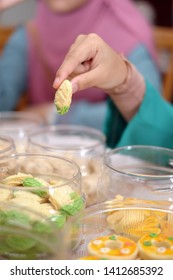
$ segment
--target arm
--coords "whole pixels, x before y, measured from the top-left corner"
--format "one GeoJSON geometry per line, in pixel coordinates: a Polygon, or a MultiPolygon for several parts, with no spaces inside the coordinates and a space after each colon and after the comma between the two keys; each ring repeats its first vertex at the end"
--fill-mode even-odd
{"type": "MultiPolygon", "coordinates": [[[[159,86],[158,79],[153,78],[158,76],[158,72],[152,71],[145,75],[146,79],[145,84],[145,88],[141,77],[135,67],[127,62],[129,71],[125,83],[119,87],[120,95],[115,94],[112,98],[113,102],[109,99],[107,116],[105,124],[105,133],[107,137],[107,145],[112,148],[129,145],[147,145],[160,146],[168,148],[173,148],[173,132],[172,128],[173,120],[173,109],[172,104],[166,102],[152,84],[153,84],[157,87],[159,86]],[[120,107],[118,104],[119,100],[120,98],[120,107]],[[119,107],[119,111],[115,108],[119,107]],[[124,118],[121,118],[123,114],[124,118]]],[[[154,64],[141,57],[142,62],[138,61],[138,69],[142,69],[142,65],[154,66],[154,64]]],[[[144,67],[143,70],[147,68],[151,70],[153,67],[144,67]]]]}
{"type": "Polygon", "coordinates": [[[155,145],[173,148],[173,132],[172,128],[173,118],[173,110],[172,105],[164,100],[160,94],[150,85],[148,81],[144,84],[144,80],[133,66],[130,77],[128,63],[118,55],[96,35],[86,36],[83,35],[79,37],[70,49],[63,63],[57,72],[56,78],[54,82],[54,87],[58,88],[62,81],[71,75],[72,81],[73,91],[95,86],[105,90],[112,98],[113,102],[109,102],[109,110],[106,125],[106,133],[108,141],[108,145],[113,148],[116,146],[133,145],[155,145]],[[140,87],[142,91],[135,89],[134,93],[141,97],[140,98],[137,110],[133,115],[128,123],[124,122],[119,128],[118,134],[119,140],[116,135],[117,135],[116,126],[117,124],[115,105],[117,105],[117,98],[121,95],[122,100],[126,99],[126,105],[122,111],[123,115],[129,107],[129,101],[132,95],[129,95],[130,90],[129,83],[132,87],[135,81],[139,82],[140,87]],[[134,77],[134,73],[136,77],[132,83],[134,77]]]}
{"type": "Polygon", "coordinates": [[[10,39],[5,47],[3,52],[0,58],[0,101],[1,99],[0,106],[0,111],[6,111],[15,109],[16,106],[20,97],[26,88],[27,78],[27,58],[26,36],[24,28],[21,28],[15,32],[10,39]]]}
{"type": "MultiPolygon", "coordinates": [[[[116,146],[137,145],[148,145],[159,146],[173,149],[173,128],[173,109],[172,105],[168,102],[164,100],[162,96],[158,94],[157,90],[146,80],[146,89],[145,93],[144,98],[138,111],[133,118],[126,126],[122,132],[118,143],[113,143],[112,135],[109,135],[108,144],[110,146],[113,148],[116,146]]],[[[110,131],[114,126],[114,121],[111,117],[114,112],[114,108],[108,108],[110,109],[105,128],[109,127],[110,131]]]]}

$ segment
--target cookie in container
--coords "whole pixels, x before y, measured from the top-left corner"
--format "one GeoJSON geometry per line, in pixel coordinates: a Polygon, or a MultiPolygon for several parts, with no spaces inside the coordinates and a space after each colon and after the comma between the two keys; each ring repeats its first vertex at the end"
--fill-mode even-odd
{"type": "Polygon", "coordinates": [[[70,256],[70,251],[68,237],[68,230],[62,229],[58,231],[54,224],[43,215],[37,212],[26,207],[22,207],[13,203],[10,203],[10,201],[0,202],[0,260],[51,260],[68,259],[70,256]]]}
{"type": "MultiPolygon", "coordinates": [[[[82,190],[86,196],[86,202],[87,206],[91,205],[98,202],[103,198],[98,187],[98,181],[100,177],[103,170],[103,159],[105,151],[105,136],[99,131],[88,127],[71,125],[49,125],[39,129],[35,132],[29,134],[28,149],[29,152],[49,154],[63,156],[67,157],[75,161],[80,168],[82,176],[82,190]]],[[[105,189],[107,186],[105,182],[105,189]]]]}
{"type": "Polygon", "coordinates": [[[173,205],[171,202],[161,201],[142,200],[130,198],[127,199],[119,196],[116,199],[85,208],[84,221],[81,225],[83,238],[79,246],[73,255],[73,259],[88,260],[100,259],[101,260],[137,260],[153,259],[164,260],[173,259],[173,205]]]}
{"type": "MultiPolygon", "coordinates": [[[[13,154],[15,155],[0,158],[0,202],[5,202],[11,205],[18,205],[22,207],[26,207],[42,215],[54,225],[58,231],[68,224],[71,216],[75,217],[76,224],[78,219],[82,217],[83,210],[85,207],[86,201],[85,197],[81,191],[81,175],[80,170],[76,163],[68,159],[49,155],[31,154],[13,154]]],[[[76,242],[79,242],[78,237],[80,238],[80,232],[75,230],[75,243],[74,240],[74,232],[73,230],[72,247],[77,246],[76,242]]],[[[76,227],[74,222],[73,229],[76,227]]]]}

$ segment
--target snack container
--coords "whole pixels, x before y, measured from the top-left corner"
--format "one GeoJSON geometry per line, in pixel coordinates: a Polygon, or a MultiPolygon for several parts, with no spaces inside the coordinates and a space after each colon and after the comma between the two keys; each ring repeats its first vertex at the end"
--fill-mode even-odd
{"type": "Polygon", "coordinates": [[[2,135],[0,135],[0,157],[5,157],[3,156],[11,155],[15,153],[15,145],[13,139],[11,137],[7,137],[2,135]]]}
{"type": "Polygon", "coordinates": [[[26,207],[20,207],[19,205],[11,204],[8,202],[0,202],[0,259],[3,260],[55,260],[68,259],[70,256],[70,251],[68,239],[68,232],[65,228],[58,231],[52,222],[43,215],[26,207]]]}
{"type": "Polygon", "coordinates": [[[41,118],[36,114],[28,112],[15,112],[8,111],[4,112],[0,112],[0,122],[1,132],[3,135],[11,137],[14,141],[16,148],[17,152],[26,152],[26,148],[28,137],[28,133],[35,130],[36,129],[44,124],[41,118]]]}
{"type": "Polygon", "coordinates": [[[173,150],[160,147],[152,146],[126,146],[124,147],[118,148],[108,151],[105,156],[104,163],[104,170],[100,179],[100,187],[103,191],[102,197],[105,197],[105,200],[109,199],[113,199],[117,195],[121,195],[127,198],[131,197],[145,200],[158,200],[173,201],[173,193],[172,189],[173,183],[173,150]],[[109,188],[104,188],[104,183],[105,177],[109,184],[109,188]]]}
{"type": "Polygon", "coordinates": [[[118,195],[116,199],[94,205],[85,209],[83,224],[81,224],[83,238],[80,244],[73,254],[72,259],[91,260],[97,259],[104,260],[136,260],[155,259],[162,260],[173,259],[173,205],[171,202],[161,201],[151,201],[129,198],[124,198],[118,195]]]}
{"type": "Polygon", "coordinates": [[[99,131],[87,127],[70,125],[49,125],[39,129],[37,131],[29,134],[28,147],[29,152],[39,153],[50,154],[68,157],[77,163],[80,168],[82,176],[82,192],[84,192],[86,196],[86,200],[87,206],[98,202],[100,197],[99,194],[98,184],[98,180],[102,172],[103,164],[103,160],[105,149],[105,136],[99,131]]]}
{"type": "MultiPolygon", "coordinates": [[[[82,214],[85,207],[85,197],[81,191],[81,175],[80,170],[76,163],[68,159],[50,155],[28,154],[15,154],[11,156],[0,158],[0,202],[7,202],[11,205],[18,205],[22,207],[26,207],[46,217],[55,226],[58,231],[68,224],[71,216],[76,217],[76,224],[78,217],[82,214]]],[[[77,245],[79,235],[77,231],[75,236],[76,243],[72,242],[74,247],[77,245]]]]}

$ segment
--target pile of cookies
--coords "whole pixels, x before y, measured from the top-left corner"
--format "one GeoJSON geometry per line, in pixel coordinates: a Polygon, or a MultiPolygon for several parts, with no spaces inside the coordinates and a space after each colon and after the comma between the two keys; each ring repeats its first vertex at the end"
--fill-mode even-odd
{"type": "Polygon", "coordinates": [[[79,259],[95,259],[120,260],[124,259],[128,260],[137,259],[145,259],[162,260],[173,259],[173,213],[170,211],[166,211],[166,205],[169,206],[165,201],[157,201],[157,208],[154,208],[154,201],[146,201],[133,198],[125,198],[119,195],[115,199],[101,204],[97,207],[93,208],[93,212],[88,210],[88,215],[86,215],[85,228],[85,233],[86,235],[84,240],[85,248],[83,246],[83,252],[79,249],[78,253],[79,259]],[[79,258],[85,254],[86,256],[79,258]],[[93,226],[90,224],[94,222],[93,226]]]}
{"type": "MultiPolygon", "coordinates": [[[[18,205],[24,207],[30,208],[37,213],[47,218],[55,224],[57,228],[61,228],[64,224],[69,216],[73,216],[79,213],[85,206],[85,202],[82,196],[72,189],[72,187],[61,180],[46,180],[40,177],[35,177],[31,174],[27,174],[19,172],[18,173],[7,177],[0,181],[1,185],[4,185],[4,187],[0,189],[0,201],[7,202],[11,204],[18,205]]],[[[32,214],[34,219],[34,214],[32,214]]]]}
{"type": "Polygon", "coordinates": [[[130,239],[126,237],[118,235],[114,235],[102,236],[97,238],[90,241],[87,248],[89,255],[80,259],[85,260],[99,259],[114,260],[132,260],[136,259],[153,260],[173,260],[173,234],[172,236],[161,234],[151,233],[143,236],[139,239],[137,243],[130,239]]]}

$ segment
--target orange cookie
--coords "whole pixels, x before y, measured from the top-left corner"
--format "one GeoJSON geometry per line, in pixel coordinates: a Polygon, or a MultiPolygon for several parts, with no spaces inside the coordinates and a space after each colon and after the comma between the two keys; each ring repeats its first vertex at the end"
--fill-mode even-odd
{"type": "Polygon", "coordinates": [[[140,238],[140,239],[138,242],[139,254],[142,259],[163,260],[173,260],[173,236],[166,235],[162,234],[150,233],[151,234],[147,234],[140,238]]]}
{"type": "Polygon", "coordinates": [[[138,251],[137,244],[133,241],[128,238],[122,236],[116,235],[110,235],[106,236],[102,236],[93,240],[90,241],[88,245],[88,250],[89,254],[90,254],[97,257],[101,259],[105,259],[114,260],[112,259],[120,260],[124,259],[129,260],[134,259],[137,257],[138,251]]]}

